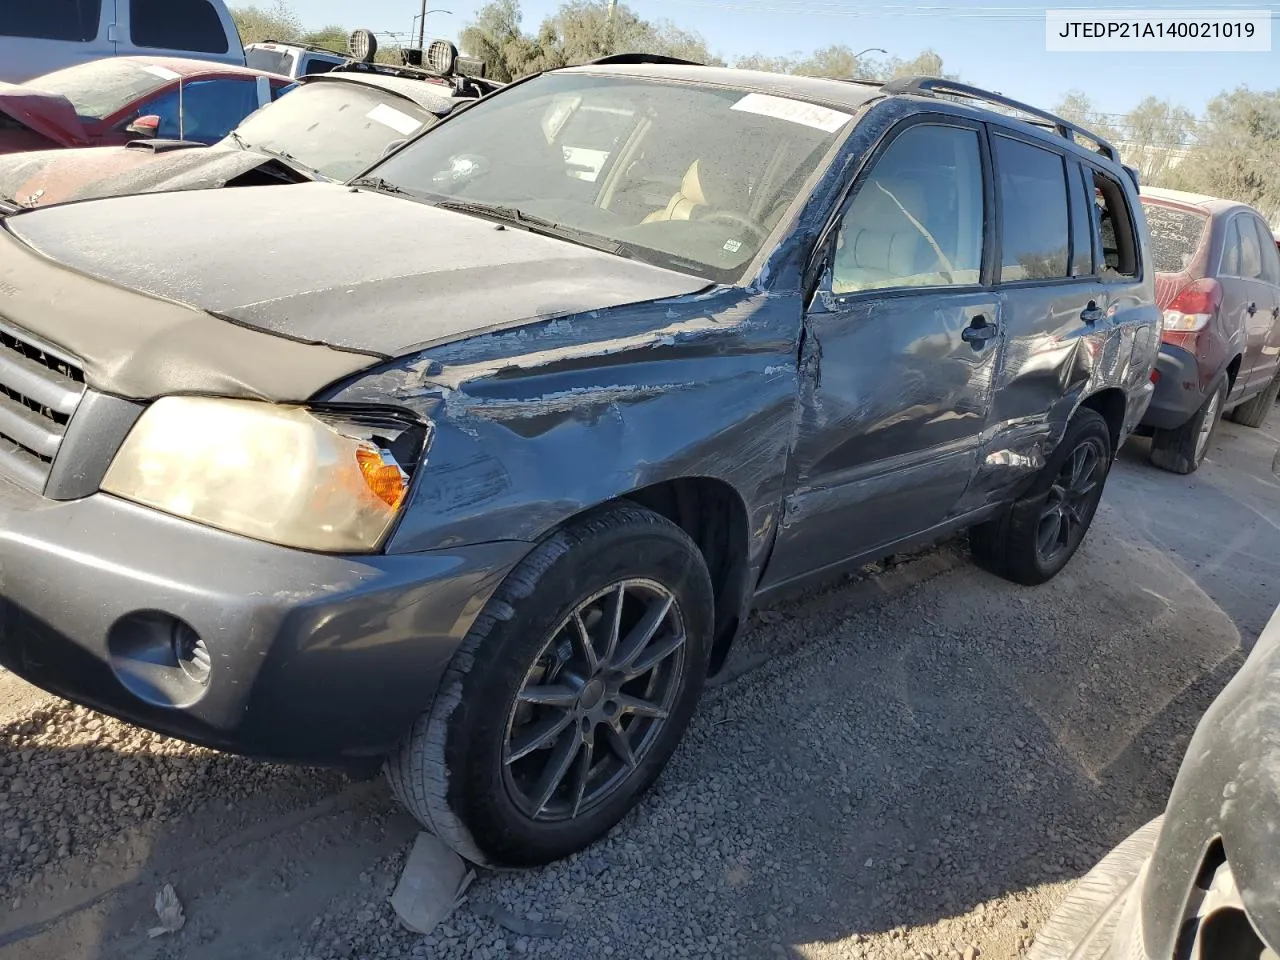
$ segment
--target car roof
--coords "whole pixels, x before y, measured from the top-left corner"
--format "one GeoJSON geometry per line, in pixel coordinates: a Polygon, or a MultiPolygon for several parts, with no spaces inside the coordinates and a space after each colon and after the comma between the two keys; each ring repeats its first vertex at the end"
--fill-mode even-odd
{"type": "Polygon", "coordinates": [[[179,74],[184,77],[206,74],[256,76],[264,76],[291,83],[292,78],[278,74],[237,65],[187,58],[151,56],[121,56],[110,59],[120,62],[134,63],[143,66],[156,66],[165,68],[179,74]]]}
{"type": "Polygon", "coordinates": [[[562,68],[558,73],[588,73],[629,77],[703,83],[822,102],[834,106],[855,109],[883,95],[879,81],[848,81],[741,69],[679,64],[645,64],[641,66],[625,64],[588,64],[575,67],[562,68]]]}
{"type": "Polygon", "coordinates": [[[427,80],[387,75],[370,72],[331,72],[299,78],[299,82],[308,85],[320,82],[350,82],[379,88],[403,97],[436,114],[447,114],[460,99],[470,99],[456,96],[453,87],[446,83],[437,84],[427,80]]]}
{"type": "Polygon", "coordinates": [[[1140,198],[1158,201],[1163,205],[1179,206],[1185,208],[1194,208],[1211,215],[1222,215],[1239,210],[1250,210],[1257,212],[1251,205],[1242,202],[1195,193],[1162,188],[1143,186],[1140,191],[1140,198]]]}

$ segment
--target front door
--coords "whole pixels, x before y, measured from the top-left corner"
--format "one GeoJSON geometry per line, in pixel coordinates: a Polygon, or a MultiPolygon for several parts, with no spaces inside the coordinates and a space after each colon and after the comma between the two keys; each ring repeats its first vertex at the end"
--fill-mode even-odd
{"type": "Polygon", "coordinates": [[[999,304],[983,275],[986,211],[990,205],[989,165],[981,127],[957,119],[931,116],[902,126],[861,177],[835,228],[821,286],[806,318],[805,374],[796,437],[788,467],[789,493],[765,586],[771,586],[836,565],[935,526],[950,516],[971,478],[988,413],[1002,339],[999,304]]]}
{"type": "Polygon", "coordinates": [[[1272,321],[1272,289],[1263,279],[1262,249],[1253,216],[1247,213],[1237,213],[1227,225],[1219,276],[1223,289],[1222,319],[1227,330],[1240,330],[1239,345],[1243,356],[1232,398],[1252,392],[1254,375],[1259,371],[1262,353],[1272,321]]]}

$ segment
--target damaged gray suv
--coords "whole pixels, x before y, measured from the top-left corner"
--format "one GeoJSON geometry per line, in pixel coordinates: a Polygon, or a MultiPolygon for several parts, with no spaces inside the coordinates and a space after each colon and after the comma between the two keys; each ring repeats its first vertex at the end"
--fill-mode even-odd
{"type": "Polygon", "coordinates": [[[384,766],[398,797],[431,831],[476,863],[531,865],[568,855],[609,831],[659,774],[754,603],[843,569],[968,527],[978,562],[1019,584],[1041,584],[1066,565],[1090,525],[1115,453],[1147,407],[1161,321],[1135,183],[1110,146],[1063,121],[977,89],[921,78],[883,85],[765,74],[628,56],[526,78],[451,116],[350,183],[109,198],[11,214],[0,236],[0,596],[0,663],[52,692],[156,730],[220,749],[289,761],[384,766]]]}

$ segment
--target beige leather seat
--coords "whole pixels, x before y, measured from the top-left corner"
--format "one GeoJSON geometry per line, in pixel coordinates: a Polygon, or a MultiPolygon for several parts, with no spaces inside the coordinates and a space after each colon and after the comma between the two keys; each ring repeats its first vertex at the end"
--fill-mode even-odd
{"type": "Polygon", "coordinates": [[[665,207],[646,216],[641,222],[646,223],[675,220],[689,220],[696,209],[707,206],[708,202],[701,180],[700,168],[701,160],[695,160],[685,173],[679,189],[671,198],[665,207]]]}
{"type": "Polygon", "coordinates": [[[926,220],[925,205],[920,187],[913,182],[874,177],[865,182],[844,220],[835,257],[835,281],[838,288],[850,290],[873,286],[936,269],[937,257],[921,229],[912,219],[923,225],[926,220]]]}

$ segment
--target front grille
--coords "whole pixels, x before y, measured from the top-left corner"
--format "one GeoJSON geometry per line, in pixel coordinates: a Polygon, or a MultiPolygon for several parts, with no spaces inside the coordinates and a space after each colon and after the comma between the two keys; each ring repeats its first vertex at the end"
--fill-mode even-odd
{"type": "Polygon", "coordinates": [[[78,406],[85,388],[83,371],[73,362],[10,327],[0,325],[0,470],[32,490],[42,491],[72,415],[78,406]]]}

